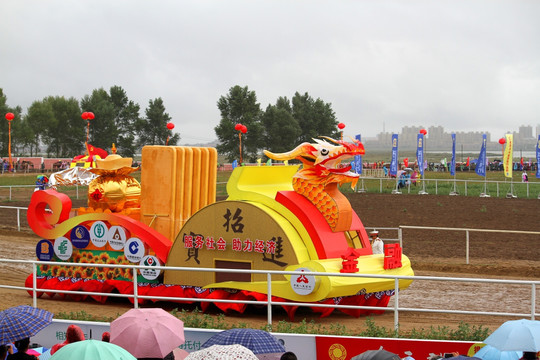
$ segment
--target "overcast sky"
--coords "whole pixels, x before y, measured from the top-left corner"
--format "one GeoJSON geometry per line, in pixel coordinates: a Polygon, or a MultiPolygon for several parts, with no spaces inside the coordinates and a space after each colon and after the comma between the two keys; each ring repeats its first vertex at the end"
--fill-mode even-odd
{"type": "Polygon", "coordinates": [[[255,92],[263,110],[282,96],[290,98],[298,91],[332,104],[338,120],[346,125],[345,134],[371,137],[382,131],[399,132],[403,126],[444,126],[446,131],[489,131],[494,139],[523,125],[540,125],[540,1],[451,0],[421,1],[356,0],[352,1],[327,0],[165,0],[155,1],[129,0],[3,0],[0,4],[0,85],[8,99],[8,106],[22,106],[25,113],[33,101],[52,95],[80,98],[98,88],[123,87],[129,98],[141,105],[141,115],[151,99],[161,97],[183,144],[210,141],[216,138],[214,128],[221,118],[215,103],[235,85],[246,86],[255,92]]]}

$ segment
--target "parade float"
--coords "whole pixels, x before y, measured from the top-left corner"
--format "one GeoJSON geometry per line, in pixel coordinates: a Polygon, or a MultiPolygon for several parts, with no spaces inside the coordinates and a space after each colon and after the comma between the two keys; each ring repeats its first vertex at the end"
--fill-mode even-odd
{"type": "MultiPolygon", "coordinates": [[[[216,202],[217,154],[215,148],[171,146],[145,146],[142,151],[141,183],[130,175],[138,169],[131,166],[133,160],[113,154],[96,161],[96,168],[89,169],[95,176],[88,184],[88,207],[72,209],[69,197],[53,189],[34,192],[28,210],[28,223],[41,239],[36,246],[37,258],[45,262],[144,265],[134,275],[131,268],[118,268],[50,265],[44,263],[38,266],[36,282],[38,289],[47,290],[37,295],[57,296],[80,300],[90,297],[104,303],[108,296],[86,295],[66,295],[53,290],[74,290],[90,292],[134,294],[133,276],[137,277],[137,295],[158,296],[204,299],[267,300],[269,278],[266,273],[228,272],[222,269],[297,271],[302,275],[271,274],[271,301],[371,306],[385,307],[394,293],[395,281],[391,278],[340,276],[335,274],[413,275],[409,259],[402,253],[398,243],[385,245],[385,254],[373,254],[365,228],[339,187],[348,184],[354,187],[359,175],[350,171],[347,159],[365,152],[360,141],[347,142],[324,137],[301,145],[287,153],[277,154],[265,151],[266,157],[278,161],[299,161],[301,165],[241,166],[234,169],[227,184],[228,199],[216,202]],[[221,271],[182,271],[153,269],[157,266],[220,269],[221,271]],[[331,273],[335,276],[314,276],[314,272],[331,273]]],[[[213,304],[224,311],[243,312],[247,305],[200,301],[203,311],[213,304]]],[[[330,315],[335,307],[311,307],[322,316],[330,315]]],[[[355,316],[374,312],[350,308],[339,310],[355,316]]],[[[298,307],[282,306],[292,319],[298,307]]],[[[403,289],[410,285],[410,280],[400,279],[398,288],[403,289]]],[[[31,286],[33,279],[31,274],[27,279],[27,286],[31,286]]]]}

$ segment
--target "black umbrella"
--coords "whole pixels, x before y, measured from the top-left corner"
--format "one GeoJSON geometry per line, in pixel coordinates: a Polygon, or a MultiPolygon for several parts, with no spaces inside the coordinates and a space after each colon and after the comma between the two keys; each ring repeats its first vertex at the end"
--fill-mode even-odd
{"type": "Polygon", "coordinates": [[[379,350],[369,350],[362,353],[351,358],[351,360],[401,360],[401,359],[397,354],[381,349],[379,350]]]}

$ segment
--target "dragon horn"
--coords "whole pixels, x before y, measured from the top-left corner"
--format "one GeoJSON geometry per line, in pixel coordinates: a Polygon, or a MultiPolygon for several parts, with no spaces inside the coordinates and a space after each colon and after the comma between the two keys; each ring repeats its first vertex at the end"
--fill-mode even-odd
{"type": "Polygon", "coordinates": [[[336,144],[340,144],[339,141],[336,140],[330,137],[326,136],[319,136],[319,137],[330,141],[336,144]]]}
{"type": "Polygon", "coordinates": [[[294,159],[295,158],[301,155],[306,153],[306,146],[312,147],[311,144],[310,144],[306,142],[299,145],[294,149],[290,151],[289,152],[276,154],[266,150],[263,150],[263,152],[267,157],[272,159],[281,161],[294,159]]]}

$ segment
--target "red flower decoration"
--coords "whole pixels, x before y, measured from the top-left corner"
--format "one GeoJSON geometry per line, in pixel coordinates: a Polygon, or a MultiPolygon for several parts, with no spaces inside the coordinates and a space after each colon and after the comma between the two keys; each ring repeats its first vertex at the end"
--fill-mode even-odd
{"type": "Polygon", "coordinates": [[[103,194],[101,193],[99,189],[96,189],[92,194],[91,192],[90,196],[93,200],[98,201],[102,199],[103,198],[103,194]]]}

